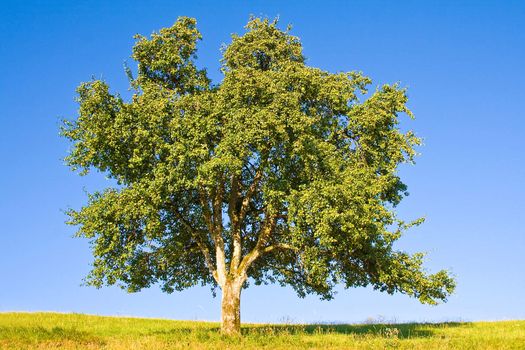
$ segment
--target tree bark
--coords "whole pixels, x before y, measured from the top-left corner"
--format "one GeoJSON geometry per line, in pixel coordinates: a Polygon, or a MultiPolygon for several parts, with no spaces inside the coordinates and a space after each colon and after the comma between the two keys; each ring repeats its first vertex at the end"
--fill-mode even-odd
{"type": "Polygon", "coordinates": [[[221,332],[226,335],[231,336],[236,335],[240,335],[240,298],[242,283],[236,280],[227,280],[222,289],[221,314],[221,332]]]}

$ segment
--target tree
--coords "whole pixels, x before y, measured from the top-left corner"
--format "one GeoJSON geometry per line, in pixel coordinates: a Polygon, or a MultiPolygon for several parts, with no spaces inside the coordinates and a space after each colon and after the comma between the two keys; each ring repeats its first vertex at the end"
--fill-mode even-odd
{"type": "Polygon", "coordinates": [[[111,92],[105,81],[93,80],[78,86],[78,118],[64,122],[61,133],[73,143],[66,160],[73,169],[85,174],[94,168],[116,181],[115,187],[89,195],[88,204],[79,210],[69,210],[70,224],[78,226],[78,236],[89,238],[94,256],[93,268],[86,280],[96,287],[117,284],[133,293],[158,282],[167,293],[200,284],[222,289],[222,332],[236,335],[240,330],[240,294],[249,283],[278,283],[291,286],[302,297],[311,292],[330,300],[335,284],[351,287],[370,285],[387,293],[402,292],[430,305],[443,300],[454,290],[454,281],[444,270],[430,275],[422,267],[422,255],[395,250],[393,244],[407,228],[420,222],[405,223],[396,217],[395,207],[406,194],[406,187],[396,173],[399,163],[412,163],[420,140],[411,132],[402,133],[398,126],[400,115],[408,115],[406,91],[397,85],[385,85],[367,95],[370,79],[356,72],[334,74],[306,65],[299,39],[278,28],[277,21],[255,18],[250,20],[243,36],[233,35],[231,44],[224,48],[222,63],[223,81],[214,86],[203,70],[196,67],[196,46],[201,37],[195,19],[182,17],[170,28],[162,29],[148,38],[138,35],[131,57],[139,63],[136,76],[127,68],[133,95],[129,102],[111,92]]]}

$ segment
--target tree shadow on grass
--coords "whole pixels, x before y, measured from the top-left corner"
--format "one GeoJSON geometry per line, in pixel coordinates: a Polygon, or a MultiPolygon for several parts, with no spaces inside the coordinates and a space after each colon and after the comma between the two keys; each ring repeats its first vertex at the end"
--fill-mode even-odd
{"type": "MultiPolygon", "coordinates": [[[[380,324],[319,324],[297,325],[243,325],[241,330],[242,336],[271,336],[304,335],[341,334],[359,336],[374,336],[388,338],[397,338],[401,339],[410,338],[421,338],[432,337],[436,335],[436,331],[446,328],[466,326],[468,323],[454,322],[446,322],[444,323],[418,323],[380,324]]],[[[169,329],[152,331],[147,333],[153,335],[168,335],[172,336],[176,335],[187,336],[192,335],[198,338],[205,338],[214,337],[220,334],[220,328],[212,326],[210,327],[176,327],[169,329]]]]}
{"type": "Polygon", "coordinates": [[[194,336],[200,339],[203,338],[210,338],[211,336],[215,336],[220,335],[220,327],[175,327],[167,329],[159,330],[154,330],[147,332],[148,335],[173,336],[194,336]]]}
{"type": "Polygon", "coordinates": [[[324,334],[340,334],[364,336],[369,335],[390,338],[422,338],[435,336],[436,330],[445,328],[466,326],[466,323],[454,322],[447,322],[443,323],[411,323],[389,324],[366,324],[362,325],[348,324],[320,324],[298,325],[249,325],[242,328],[242,335],[266,335],[307,334],[311,335],[324,334]]]}

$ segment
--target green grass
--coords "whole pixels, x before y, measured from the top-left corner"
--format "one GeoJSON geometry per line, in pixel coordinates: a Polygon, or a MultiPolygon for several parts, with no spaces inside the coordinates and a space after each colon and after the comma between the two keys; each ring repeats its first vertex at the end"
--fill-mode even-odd
{"type": "Polygon", "coordinates": [[[35,313],[0,313],[0,349],[222,349],[369,349],[525,349],[525,321],[424,324],[410,323],[406,324],[342,325],[243,325],[243,336],[238,338],[230,338],[219,335],[217,323],[114,317],[104,317],[75,314],[35,313]]]}

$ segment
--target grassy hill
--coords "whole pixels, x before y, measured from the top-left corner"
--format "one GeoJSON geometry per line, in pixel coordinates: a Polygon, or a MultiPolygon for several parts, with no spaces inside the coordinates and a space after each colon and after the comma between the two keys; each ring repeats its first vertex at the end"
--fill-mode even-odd
{"type": "Polygon", "coordinates": [[[76,314],[34,313],[0,313],[0,349],[177,349],[339,349],[525,349],[525,321],[426,324],[322,325],[243,325],[243,337],[232,339],[221,336],[218,331],[218,323],[93,316],[76,314]]]}

